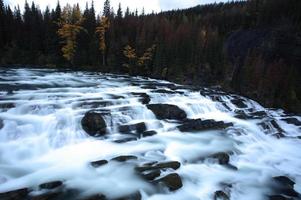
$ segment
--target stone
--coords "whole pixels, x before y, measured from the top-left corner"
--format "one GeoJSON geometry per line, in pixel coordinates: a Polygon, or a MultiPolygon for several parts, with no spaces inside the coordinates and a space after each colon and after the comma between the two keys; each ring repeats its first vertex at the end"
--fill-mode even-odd
{"type": "Polygon", "coordinates": [[[149,104],[149,103],[151,100],[150,96],[148,94],[144,93],[132,93],[132,95],[137,96],[141,97],[140,98],[141,103],[144,104],[149,104]]]}
{"type": "Polygon", "coordinates": [[[0,199],[3,200],[17,200],[26,199],[27,195],[28,197],[29,190],[26,188],[22,188],[24,189],[20,189],[12,191],[1,193],[0,194],[0,199]]]}
{"type": "Polygon", "coordinates": [[[98,161],[94,161],[90,163],[92,167],[97,168],[102,166],[108,164],[108,161],[106,160],[100,160],[98,161]]]}
{"type": "Polygon", "coordinates": [[[128,125],[123,125],[119,126],[119,132],[122,133],[133,133],[131,132],[141,133],[145,131],[146,131],[147,128],[144,122],[142,122],[140,123],[128,125]]]}
{"type": "Polygon", "coordinates": [[[43,189],[54,189],[63,185],[63,182],[61,181],[51,181],[53,182],[44,183],[39,185],[40,188],[43,189]]]}
{"type": "Polygon", "coordinates": [[[124,162],[131,160],[135,160],[139,159],[135,156],[129,155],[125,156],[119,156],[112,159],[113,161],[124,162]]]}
{"type": "Polygon", "coordinates": [[[170,174],[158,180],[158,182],[162,183],[168,187],[170,191],[174,191],[179,189],[182,188],[183,184],[182,183],[181,177],[177,174],[175,173],[171,173],[173,174],[170,174]]]}
{"type": "Polygon", "coordinates": [[[234,99],[230,101],[239,108],[247,108],[248,107],[244,102],[242,99],[234,99]]]}
{"type": "Polygon", "coordinates": [[[141,138],[145,137],[149,137],[157,134],[157,132],[155,131],[146,131],[140,134],[140,136],[141,138]]]}
{"type": "Polygon", "coordinates": [[[179,120],[183,120],[187,118],[187,114],[182,110],[176,106],[175,105],[163,104],[151,104],[147,105],[148,110],[149,109],[155,114],[157,118],[163,120],[161,119],[179,120]]]}
{"type": "Polygon", "coordinates": [[[286,121],[289,125],[290,124],[297,126],[301,126],[301,121],[297,120],[299,119],[293,118],[287,118],[282,120],[286,121]]]}
{"type": "Polygon", "coordinates": [[[292,198],[288,198],[281,195],[271,195],[270,197],[269,195],[269,200],[294,200],[292,198]]]}
{"type": "Polygon", "coordinates": [[[229,196],[224,192],[222,191],[216,191],[214,194],[214,200],[230,200],[229,196]]]}
{"type": "Polygon", "coordinates": [[[223,153],[218,153],[214,154],[211,156],[210,157],[218,160],[219,164],[221,165],[225,165],[229,164],[230,157],[227,153],[221,152],[223,153]]]}
{"type": "Polygon", "coordinates": [[[218,130],[227,128],[234,125],[231,123],[225,123],[221,121],[207,120],[197,119],[195,120],[189,120],[185,121],[182,125],[180,125],[177,127],[180,131],[185,132],[201,131],[212,130],[218,130]]]}
{"type": "Polygon", "coordinates": [[[160,169],[158,170],[167,169],[171,169],[178,170],[176,169],[180,168],[181,164],[179,162],[175,161],[170,161],[172,162],[165,162],[148,165],[144,165],[139,167],[136,167],[136,170],[140,172],[142,172],[152,170],[156,170],[160,169]]]}
{"type": "Polygon", "coordinates": [[[87,112],[81,121],[82,127],[85,131],[87,133],[91,136],[95,136],[102,135],[106,134],[106,123],[101,114],[93,112],[87,112]]]}

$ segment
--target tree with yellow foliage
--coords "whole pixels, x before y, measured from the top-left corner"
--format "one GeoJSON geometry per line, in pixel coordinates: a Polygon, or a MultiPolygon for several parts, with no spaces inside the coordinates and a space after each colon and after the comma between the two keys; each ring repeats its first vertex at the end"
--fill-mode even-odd
{"type": "Polygon", "coordinates": [[[103,16],[102,17],[98,26],[97,28],[96,26],[96,33],[98,34],[99,42],[99,48],[102,53],[103,57],[103,66],[107,65],[106,64],[106,58],[105,58],[107,46],[106,43],[106,32],[109,28],[110,26],[110,22],[108,18],[109,17],[103,16]]]}
{"type": "Polygon", "coordinates": [[[128,64],[124,64],[124,65],[128,70],[130,73],[131,74],[135,71],[137,72],[142,70],[144,75],[149,69],[148,67],[153,58],[155,49],[156,49],[156,45],[152,45],[151,47],[146,50],[142,56],[137,58],[136,52],[134,48],[133,48],[129,45],[128,45],[124,48],[123,52],[124,56],[129,60],[128,64]],[[136,67],[138,66],[139,68],[137,69],[136,67]]]}
{"type": "Polygon", "coordinates": [[[64,40],[63,43],[64,44],[62,48],[63,57],[73,65],[74,57],[76,51],[77,43],[77,37],[80,32],[86,30],[80,25],[83,23],[84,19],[82,16],[81,11],[78,4],[73,6],[73,9],[68,3],[64,8],[60,19],[58,23],[59,26],[58,35],[64,40]]]}

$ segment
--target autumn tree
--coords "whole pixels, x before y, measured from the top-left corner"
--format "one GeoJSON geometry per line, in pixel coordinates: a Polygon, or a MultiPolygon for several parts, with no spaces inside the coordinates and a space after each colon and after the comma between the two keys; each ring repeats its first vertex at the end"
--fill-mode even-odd
{"type": "Polygon", "coordinates": [[[141,57],[138,57],[136,53],[136,50],[129,45],[128,45],[124,48],[123,52],[124,56],[128,59],[128,64],[124,64],[124,67],[126,67],[130,73],[130,74],[134,73],[147,74],[145,73],[149,71],[149,64],[150,66],[152,59],[153,61],[154,52],[156,48],[156,45],[152,45],[151,47],[147,49],[141,57]]]}
{"type": "Polygon", "coordinates": [[[58,35],[64,40],[64,45],[62,48],[63,57],[73,65],[74,57],[76,51],[77,43],[77,37],[80,32],[86,30],[80,25],[83,23],[84,19],[78,4],[73,6],[73,9],[68,3],[64,8],[59,22],[58,22],[60,27],[58,31],[58,35]]]}
{"type": "Polygon", "coordinates": [[[137,56],[136,54],[136,50],[129,45],[125,46],[125,47],[123,51],[124,56],[128,59],[128,63],[127,64],[123,64],[123,65],[131,75],[133,71],[133,66],[136,61],[137,56]]]}
{"type": "Polygon", "coordinates": [[[96,28],[96,33],[98,34],[99,44],[99,48],[102,53],[103,57],[103,66],[107,65],[106,64],[106,51],[107,47],[106,42],[106,32],[110,26],[110,22],[108,17],[104,16],[102,16],[99,24],[96,28]]]}

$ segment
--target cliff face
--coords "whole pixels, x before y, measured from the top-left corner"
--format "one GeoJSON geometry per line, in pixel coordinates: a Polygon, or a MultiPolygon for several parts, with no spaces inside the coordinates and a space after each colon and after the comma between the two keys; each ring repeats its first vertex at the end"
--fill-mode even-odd
{"type": "Polygon", "coordinates": [[[230,72],[230,82],[231,88],[240,93],[256,100],[269,107],[281,107],[291,112],[301,112],[301,39],[300,34],[288,29],[272,29],[262,30],[258,29],[254,30],[241,30],[231,34],[225,44],[225,48],[228,60],[233,67],[230,72]]]}

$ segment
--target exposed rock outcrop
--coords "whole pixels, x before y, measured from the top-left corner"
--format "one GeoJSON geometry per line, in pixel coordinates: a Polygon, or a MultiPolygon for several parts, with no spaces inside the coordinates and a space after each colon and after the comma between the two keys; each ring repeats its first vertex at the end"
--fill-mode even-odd
{"type": "Polygon", "coordinates": [[[162,119],[179,120],[183,120],[187,118],[185,111],[181,110],[181,109],[174,105],[164,104],[150,104],[146,106],[149,109],[155,114],[158,119],[162,119]]]}

